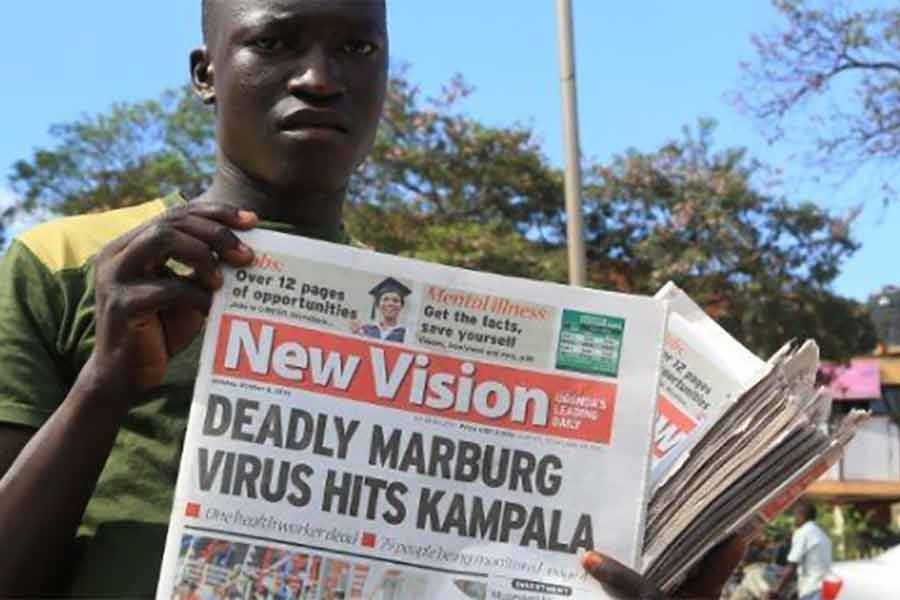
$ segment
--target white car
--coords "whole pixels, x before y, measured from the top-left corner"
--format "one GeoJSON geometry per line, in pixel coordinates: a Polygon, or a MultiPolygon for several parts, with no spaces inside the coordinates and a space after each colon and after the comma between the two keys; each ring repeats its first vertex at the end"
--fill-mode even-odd
{"type": "Polygon", "coordinates": [[[822,600],[884,600],[900,599],[900,545],[873,559],[837,562],[832,565],[832,573],[823,584],[822,600]]]}

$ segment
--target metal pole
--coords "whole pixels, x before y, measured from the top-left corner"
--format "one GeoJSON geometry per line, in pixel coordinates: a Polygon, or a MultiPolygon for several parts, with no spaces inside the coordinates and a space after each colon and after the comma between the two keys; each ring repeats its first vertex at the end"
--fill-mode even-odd
{"type": "Polygon", "coordinates": [[[557,19],[561,76],[563,124],[566,155],[565,182],[565,199],[567,219],[567,242],[570,285],[584,286],[586,278],[581,192],[581,175],[577,107],[572,6],[571,0],[557,0],[557,19]]]}

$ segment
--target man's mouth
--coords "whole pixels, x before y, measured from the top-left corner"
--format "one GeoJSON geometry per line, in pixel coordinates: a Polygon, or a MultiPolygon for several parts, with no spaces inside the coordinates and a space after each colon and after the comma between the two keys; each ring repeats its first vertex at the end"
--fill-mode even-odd
{"type": "Polygon", "coordinates": [[[291,132],[303,132],[330,131],[345,134],[349,132],[349,122],[342,114],[336,111],[304,108],[287,114],[279,119],[278,125],[281,130],[291,132]]]}

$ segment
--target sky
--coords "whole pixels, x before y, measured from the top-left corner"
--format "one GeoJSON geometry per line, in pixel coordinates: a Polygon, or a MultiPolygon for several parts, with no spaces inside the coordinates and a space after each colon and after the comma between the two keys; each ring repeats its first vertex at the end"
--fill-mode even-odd
{"type": "MultiPolygon", "coordinates": [[[[711,0],[621,2],[608,0],[574,0],[578,94],[582,151],[585,155],[602,161],[629,148],[651,151],[703,116],[718,120],[717,147],[746,146],[754,157],[785,170],[791,183],[779,192],[795,200],[811,200],[838,212],[864,200],[866,208],[852,230],[863,246],[846,264],[833,290],[862,300],[885,284],[900,283],[900,275],[887,268],[884,258],[895,253],[891,234],[900,227],[900,208],[887,209],[863,196],[866,181],[853,180],[840,187],[815,183],[813,173],[789,158],[798,149],[767,145],[746,117],[739,115],[726,96],[738,86],[739,61],[753,59],[750,34],[773,30],[779,18],[766,0],[727,2],[711,0]]],[[[187,81],[189,50],[200,42],[200,0],[155,0],[151,3],[115,0],[4,0],[0,39],[0,202],[11,193],[4,188],[11,164],[52,143],[49,126],[107,110],[114,102],[144,100],[187,81]]],[[[523,122],[534,126],[551,161],[563,164],[555,6],[554,0],[388,0],[392,61],[408,65],[408,78],[433,94],[456,73],[461,73],[476,90],[463,107],[469,115],[495,125],[523,122]]]]}

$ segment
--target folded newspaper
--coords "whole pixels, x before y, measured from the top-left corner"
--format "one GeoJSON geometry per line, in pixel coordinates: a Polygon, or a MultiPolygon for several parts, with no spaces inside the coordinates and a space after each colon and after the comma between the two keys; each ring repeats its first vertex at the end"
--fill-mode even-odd
{"type": "Polygon", "coordinates": [[[197,593],[223,597],[395,599],[431,598],[488,599],[607,598],[580,566],[578,554],[596,548],[639,570],[665,589],[673,589],[710,547],[731,533],[777,514],[838,457],[860,417],[855,415],[833,436],[826,432],[831,399],[813,386],[818,360],[816,344],[790,345],[763,363],[724,332],[677,287],[668,285],[653,299],[477,273],[269,232],[241,234],[258,255],[251,267],[229,271],[208,319],[157,595],[169,599],[197,593]]]}
{"type": "Polygon", "coordinates": [[[652,482],[643,543],[642,568],[645,575],[665,591],[672,591],[701,556],[728,535],[770,520],[797,499],[805,488],[837,462],[865,414],[859,410],[847,416],[832,435],[828,431],[832,396],[823,388],[816,389],[815,380],[819,362],[818,347],[811,341],[787,344],[767,362],[757,359],[716,324],[677,287],[668,283],[655,297],[671,301],[660,383],[659,409],[654,444],[652,482]]]}

